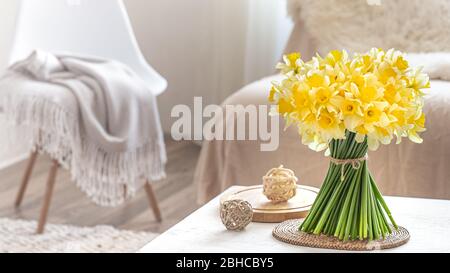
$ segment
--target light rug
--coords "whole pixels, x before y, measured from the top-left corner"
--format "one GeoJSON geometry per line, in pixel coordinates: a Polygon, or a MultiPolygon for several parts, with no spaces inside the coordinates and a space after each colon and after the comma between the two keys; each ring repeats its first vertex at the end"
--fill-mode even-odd
{"type": "Polygon", "coordinates": [[[111,226],[80,227],[67,225],[51,224],[46,224],[46,229],[44,234],[38,235],[35,233],[37,222],[31,221],[0,218],[0,253],[47,253],[51,252],[62,253],[90,253],[135,252],[156,237],[158,234],[146,232],[136,232],[116,229],[111,226]]]}

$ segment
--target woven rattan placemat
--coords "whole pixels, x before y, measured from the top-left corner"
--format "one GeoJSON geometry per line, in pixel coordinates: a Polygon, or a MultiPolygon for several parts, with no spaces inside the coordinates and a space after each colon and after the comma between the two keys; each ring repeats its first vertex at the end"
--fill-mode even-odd
{"type": "Polygon", "coordinates": [[[295,245],[308,247],[332,249],[354,251],[368,251],[394,248],[400,246],[408,242],[410,235],[408,231],[403,227],[399,227],[398,230],[394,230],[392,234],[383,239],[371,241],[363,240],[346,241],[346,242],[341,241],[334,237],[331,236],[310,234],[297,230],[302,220],[298,219],[294,219],[292,220],[288,220],[281,223],[275,227],[272,233],[275,238],[283,242],[295,245]]]}

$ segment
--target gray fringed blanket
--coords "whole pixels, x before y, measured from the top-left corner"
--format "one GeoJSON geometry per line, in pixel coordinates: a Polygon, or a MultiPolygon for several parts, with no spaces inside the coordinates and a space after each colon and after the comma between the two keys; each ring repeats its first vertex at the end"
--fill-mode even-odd
{"type": "Polygon", "coordinates": [[[126,197],[132,196],[145,180],[156,180],[164,177],[164,165],[166,161],[165,147],[155,97],[142,80],[125,65],[115,61],[69,54],[53,54],[41,51],[34,51],[29,57],[12,65],[5,76],[0,81],[0,107],[16,127],[27,127],[20,132],[32,146],[48,153],[71,171],[72,178],[97,204],[108,206],[120,204],[126,197]],[[48,93],[44,92],[47,86],[48,93]]]}

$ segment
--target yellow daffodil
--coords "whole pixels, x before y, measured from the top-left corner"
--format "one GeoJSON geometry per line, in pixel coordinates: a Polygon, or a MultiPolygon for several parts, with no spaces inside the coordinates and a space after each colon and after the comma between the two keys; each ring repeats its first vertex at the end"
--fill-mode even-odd
{"type": "Polygon", "coordinates": [[[367,107],[367,108],[364,112],[364,120],[366,124],[371,124],[380,120],[381,114],[381,110],[373,105],[371,105],[367,107]]]}
{"type": "Polygon", "coordinates": [[[354,131],[356,127],[358,127],[363,121],[363,112],[361,108],[361,103],[359,100],[348,98],[347,98],[343,100],[343,101],[340,108],[343,118],[344,122],[344,124],[349,130],[354,131]]]}
{"type": "Polygon", "coordinates": [[[321,112],[318,117],[318,122],[319,126],[323,129],[328,130],[334,127],[337,123],[337,118],[331,114],[326,110],[325,110],[321,112]]]}
{"type": "Polygon", "coordinates": [[[269,102],[273,102],[276,100],[274,99],[276,92],[276,90],[274,86],[272,86],[270,91],[269,96],[268,98],[269,102]]]}
{"type": "Polygon", "coordinates": [[[318,73],[313,73],[313,74],[307,77],[307,83],[308,83],[310,87],[320,87],[324,85],[325,81],[325,77],[318,73]]]}
{"type": "Polygon", "coordinates": [[[359,100],[346,98],[343,102],[341,106],[341,111],[344,116],[358,115],[361,116],[362,114],[361,108],[361,104],[359,100]]]}
{"type": "Polygon", "coordinates": [[[282,73],[286,74],[293,73],[295,74],[298,73],[299,66],[298,62],[301,61],[301,54],[297,52],[296,52],[285,55],[283,58],[284,62],[285,63],[281,63],[277,64],[277,69],[279,69],[282,73]]]}
{"type": "Polygon", "coordinates": [[[321,88],[317,88],[317,90],[315,94],[316,98],[318,104],[324,105],[328,103],[330,100],[332,96],[332,92],[329,88],[325,87],[319,87],[321,88]]]}
{"type": "Polygon", "coordinates": [[[409,66],[408,62],[402,57],[404,56],[399,56],[396,61],[395,64],[395,65],[398,69],[402,71],[407,69],[409,66]]]}
{"type": "Polygon", "coordinates": [[[292,112],[293,108],[294,109],[290,102],[287,100],[283,98],[280,98],[278,102],[278,109],[279,113],[283,114],[292,112]]]}
{"type": "Polygon", "coordinates": [[[295,53],[293,53],[286,55],[286,57],[288,61],[288,65],[292,67],[292,68],[296,68],[297,66],[296,62],[301,58],[301,54],[297,52],[295,53]]]}
{"type": "Polygon", "coordinates": [[[415,142],[422,142],[419,134],[425,130],[425,117],[422,111],[424,94],[422,89],[429,88],[429,77],[419,69],[411,68],[402,53],[393,49],[386,51],[374,48],[365,53],[349,56],[345,50],[341,51],[333,50],[322,58],[319,54],[307,62],[302,61],[300,53],[292,53],[283,57],[284,62],[276,66],[286,78],[280,83],[274,82],[269,95],[269,101],[278,104],[277,111],[286,118],[288,124],[296,124],[303,143],[315,150],[325,150],[331,140],[345,138],[345,131],[356,132],[356,140],[360,142],[366,139],[370,149],[376,149],[380,144],[389,144],[395,136],[398,144],[403,137],[407,137],[415,142]]]}
{"type": "Polygon", "coordinates": [[[303,87],[298,87],[294,90],[293,95],[294,103],[296,112],[297,112],[301,120],[305,120],[312,112],[311,111],[312,103],[311,105],[311,100],[309,96],[309,89],[303,87]]]}

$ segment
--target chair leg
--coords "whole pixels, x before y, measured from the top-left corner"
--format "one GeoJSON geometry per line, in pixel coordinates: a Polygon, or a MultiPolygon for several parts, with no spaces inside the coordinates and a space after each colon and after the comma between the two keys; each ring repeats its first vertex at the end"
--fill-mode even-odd
{"type": "Polygon", "coordinates": [[[47,218],[48,211],[50,206],[51,199],[54,187],[55,181],[56,176],[59,165],[59,163],[55,160],[53,160],[53,163],[51,168],[49,174],[46,187],[46,191],[45,193],[43,206],[42,206],[39,220],[37,230],[37,234],[41,234],[43,233],[47,218]]]}
{"type": "Polygon", "coordinates": [[[161,222],[162,220],[161,213],[158,204],[153,188],[151,184],[147,181],[144,186],[149,202],[149,203],[158,222],[161,222]]]}
{"type": "Polygon", "coordinates": [[[22,201],[28,185],[29,180],[31,176],[32,172],[38,153],[39,152],[35,151],[30,154],[30,155],[26,169],[23,177],[21,183],[18,194],[17,193],[16,199],[14,204],[16,208],[19,207],[22,201]]]}

